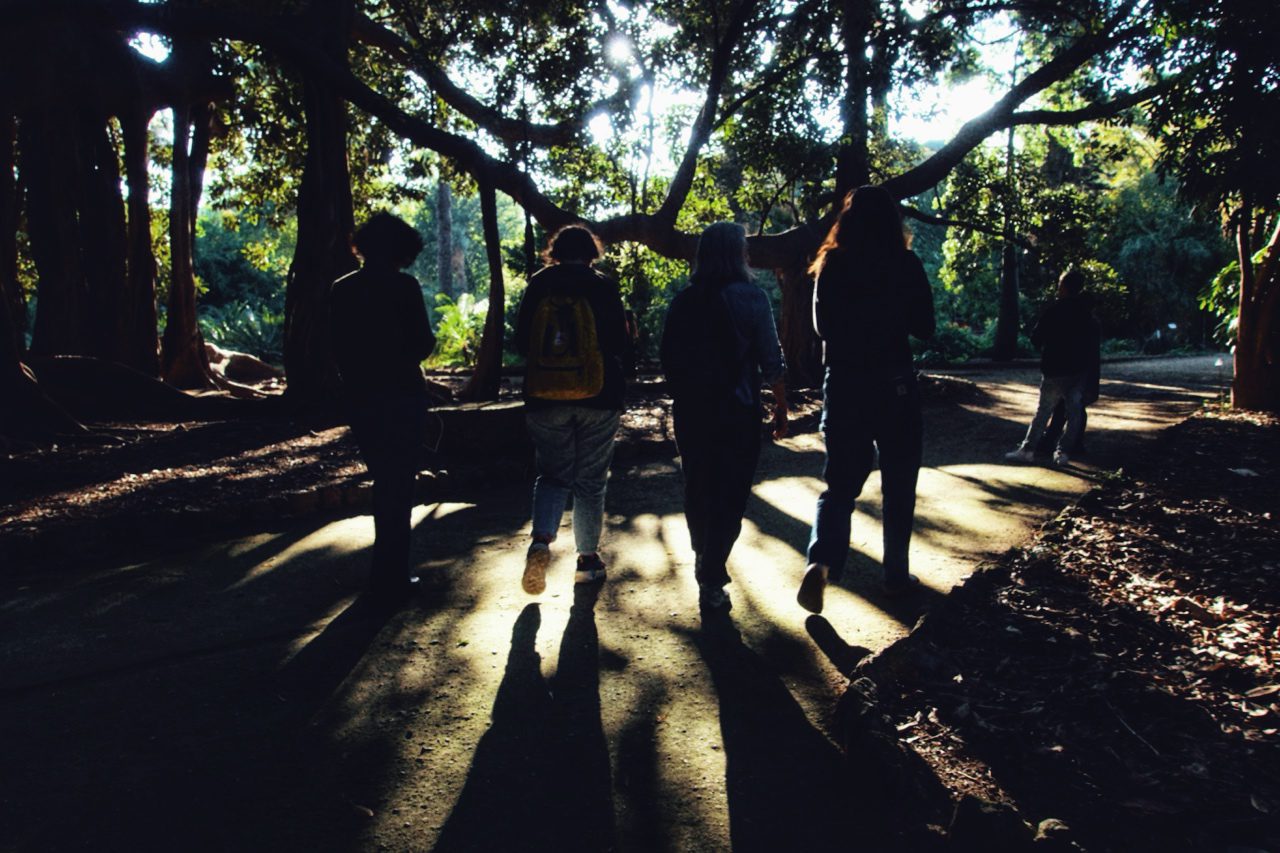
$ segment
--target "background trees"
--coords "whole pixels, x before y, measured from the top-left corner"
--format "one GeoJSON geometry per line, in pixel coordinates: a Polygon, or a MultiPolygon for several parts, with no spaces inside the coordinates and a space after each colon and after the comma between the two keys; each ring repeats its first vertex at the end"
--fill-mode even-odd
{"type": "MultiPolygon", "coordinates": [[[[323,406],[332,396],[333,372],[324,348],[328,282],[352,263],[345,241],[354,221],[377,207],[396,206],[423,228],[431,248],[415,271],[431,292],[454,299],[465,284],[489,304],[482,345],[465,353],[480,364],[473,392],[494,394],[507,292],[529,269],[540,234],[571,221],[587,221],[607,242],[643,331],[651,333],[705,223],[733,218],[750,229],[752,261],[776,295],[785,346],[797,382],[816,378],[805,267],[843,193],[862,182],[882,182],[909,207],[923,254],[938,273],[955,349],[1010,355],[1009,333],[1066,263],[1088,264],[1118,312],[1108,312],[1113,335],[1142,339],[1171,323],[1206,334],[1194,296],[1221,264],[1221,246],[1172,191],[1147,173],[1156,158],[1193,199],[1237,199],[1251,252],[1265,244],[1261,220],[1276,209],[1276,185],[1227,178],[1274,167],[1250,153],[1232,173],[1223,160],[1276,138],[1250,117],[1275,98],[1275,72],[1263,42],[1226,34],[1256,24],[1237,8],[1159,0],[1031,1],[1014,10],[986,2],[841,0],[514,4],[363,0],[256,3],[6,0],[5,76],[30,80],[0,111],[18,145],[0,179],[0,250],[0,276],[19,330],[24,298],[36,295],[33,352],[101,355],[177,381],[182,355],[198,355],[201,328],[191,310],[202,285],[222,312],[248,280],[280,276],[283,253],[293,247],[282,287],[247,309],[268,328],[283,306],[282,356],[291,399],[301,407],[323,406]],[[904,111],[922,90],[982,73],[1001,83],[989,107],[942,140],[922,143],[900,132],[904,111]],[[216,239],[242,226],[254,231],[236,282],[215,283],[216,239]],[[164,357],[154,361],[155,262],[167,249],[164,357]],[[150,139],[140,129],[161,109],[173,108],[173,136],[150,139]],[[168,246],[142,239],[168,208],[168,246]],[[169,50],[158,62],[127,47],[139,38],[169,50]],[[1014,61],[1001,63],[992,41],[1014,44],[1014,61]],[[200,192],[207,149],[210,186],[200,192]]],[[[1261,305],[1273,298],[1247,270],[1244,302],[1261,305]]]]}

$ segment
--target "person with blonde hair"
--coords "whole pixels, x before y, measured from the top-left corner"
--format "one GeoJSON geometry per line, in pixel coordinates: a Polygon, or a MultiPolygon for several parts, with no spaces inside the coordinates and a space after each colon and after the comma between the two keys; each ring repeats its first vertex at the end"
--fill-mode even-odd
{"type": "Polygon", "coordinates": [[[787,432],[785,365],[769,300],[748,271],[746,232],[737,224],[721,222],[708,226],[699,239],[690,285],[675,295],[667,314],[661,346],[661,360],[673,402],[674,429],[684,482],[684,508],[694,554],[700,606],[705,610],[727,610],[731,604],[724,586],[731,581],[725,565],[740,531],[761,448],[761,384],[770,385],[774,396],[773,437],[782,438],[787,432]]]}
{"type": "Polygon", "coordinates": [[[849,553],[852,511],[878,456],[881,473],[883,541],[883,586],[885,594],[896,595],[912,590],[917,581],[909,572],[909,551],[923,441],[922,413],[908,337],[927,339],[934,334],[935,320],[931,289],[920,260],[910,249],[897,202],[880,186],[861,186],[847,194],[841,211],[810,268],[816,277],[813,306],[814,327],[823,343],[824,380],[821,431],[827,448],[823,476],[827,488],[820,494],[808,550],[808,564],[796,596],[800,605],[813,612],[822,612],[825,586],[840,577],[849,553]]]}

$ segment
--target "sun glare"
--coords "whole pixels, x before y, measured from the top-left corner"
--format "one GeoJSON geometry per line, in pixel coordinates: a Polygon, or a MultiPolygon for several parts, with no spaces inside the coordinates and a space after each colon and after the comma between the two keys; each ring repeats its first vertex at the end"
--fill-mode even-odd
{"type": "Polygon", "coordinates": [[[624,36],[619,35],[611,38],[606,45],[606,55],[611,64],[618,65],[624,65],[630,62],[633,57],[631,42],[624,36]]]}
{"type": "Polygon", "coordinates": [[[164,62],[170,54],[170,48],[166,41],[153,33],[141,32],[129,41],[130,46],[139,53],[157,62],[164,62]]]}

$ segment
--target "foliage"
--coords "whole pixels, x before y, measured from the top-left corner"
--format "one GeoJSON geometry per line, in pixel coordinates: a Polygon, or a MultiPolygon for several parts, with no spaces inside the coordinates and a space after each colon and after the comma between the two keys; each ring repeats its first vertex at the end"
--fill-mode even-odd
{"type": "Polygon", "coordinates": [[[437,341],[435,350],[428,363],[434,366],[473,366],[478,352],[488,306],[488,299],[476,299],[471,293],[461,293],[455,301],[442,294],[436,294],[435,312],[437,320],[435,331],[437,341]]]}
{"type": "Polygon", "coordinates": [[[235,304],[263,307],[270,312],[281,312],[284,305],[284,285],[296,235],[292,222],[277,230],[268,224],[273,218],[268,210],[252,218],[231,212],[205,211],[197,222],[196,272],[202,287],[201,302],[203,306],[221,306],[235,304]]]}
{"type": "Polygon", "coordinates": [[[206,340],[224,348],[254,355],[270,363],[281,364],[283,357],[283,331],[284,315],[282,310],[273,311],[261,305],[253,305],[240,301],[202,307],[199,319],[201,331],[206,340]]]}

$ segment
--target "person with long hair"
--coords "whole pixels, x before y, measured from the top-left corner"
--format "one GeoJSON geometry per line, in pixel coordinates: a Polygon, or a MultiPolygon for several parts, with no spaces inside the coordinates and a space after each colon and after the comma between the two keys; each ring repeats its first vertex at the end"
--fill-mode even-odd
{"type": "Polygon", "coordinates": [[[414,592],[418,579],[410,573],[411,513],[415,480],[425,436],[429,394],[420,363],[430,355],[436,343],[418,281],[402,271],[414,261],[424,245],[416,229],[388,212],[375,213],[354,233],[354,250],[364,262],[360,269],[334,281],[331,290],[331,344],[342,382],[343,400],[353,432],[373,482],[374,552],[368,590],[373,597],[395,602],[414,592]]]}
{"type": "Polygon", "coordinates": [[[661,360],[673,401],[673,422],[684,482],[684,508],[693,550],[700,606],[708,611],[727,610],[731,604],[724,586],[731,581],[725,565],[740,531],[761,448],[761,384],[771,385],[774,400],[773,436],[781,439],[787,432],[785,365],[769,300],[749,273],[745,230],[736,224],[721,221],[706,228],[699,240],[689,286],[675,296],[668,311],[661,346],[661,360]]]}
{"type": "Polygon", "coordinates": [[[906,593],[918,582],[909,572],[909,552],[923,439],[922,414],[908,337],[932,338],[935,326],[932,292],[920,259],[911,251],[896,200],[882,187],[867,185],[851,191],[810,269],[816,277],[813,306],[814,327],[823,344],[824,396],[821,430],[827,448],[823,476],[826,487],[819,497],[807,555],[809,561],[797,594],[799,604],[814,613],[822,611],[825,586],[839,578],[849,554],[852,511],[878,456],[881,473],[883,544],[883,589],[888,596],[906,593]]]}
{"type": "Polygon", "coordinates": [[[625,374],[631,355],[631,338],[617,282],[591,267],[604,252],[596,236],[584,225],[568,225],[553,233],[543,257],[546,265],[531,277],[519,309],[515,331],[515,348],[526,360],[523,390],[528,431],[535,447],[536,477],[533,490],[532,529],[521,586],[530,595],[543,593],[552,556],[550,548],[556,537],[571,493],[573,497],[573,530],[578,557],[574,583],[600,582],[606,578],[606,565],[597,551],[602,532],[607,481],[625,393],[625,374]]]}

